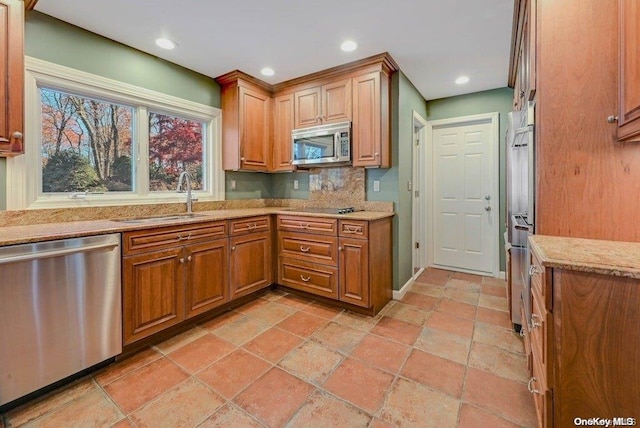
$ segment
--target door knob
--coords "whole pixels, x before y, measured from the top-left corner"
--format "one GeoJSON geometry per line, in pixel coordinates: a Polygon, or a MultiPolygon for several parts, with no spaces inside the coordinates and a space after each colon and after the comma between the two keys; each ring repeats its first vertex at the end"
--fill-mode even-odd
{"type": "Polygon", "coordinates": [[[487,206],[483,209],[485,209],[485,211],[490,212],[492,208],[490,207],[492,206],[487,206]]]}
{"type": "Polygon", "coordinates": [[[483,198],[488,201],[491,199],[491,195],[487,195],[483,198]]]}

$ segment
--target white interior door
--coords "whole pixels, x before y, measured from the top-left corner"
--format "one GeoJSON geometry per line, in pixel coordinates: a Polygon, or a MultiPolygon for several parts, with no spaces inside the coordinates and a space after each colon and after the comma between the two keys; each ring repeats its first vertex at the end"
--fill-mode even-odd
{"type": "Polygon", "coordinates": [[[497,226],[499,215],[497,160],[497,114],[483,120],[476,117],[462,118],[458,120],[438,121],[432,125],[433,175],[432,217],[433,221],[433,264],[442,267],[482,273],[495,273],[497,257],[497,226]]]}

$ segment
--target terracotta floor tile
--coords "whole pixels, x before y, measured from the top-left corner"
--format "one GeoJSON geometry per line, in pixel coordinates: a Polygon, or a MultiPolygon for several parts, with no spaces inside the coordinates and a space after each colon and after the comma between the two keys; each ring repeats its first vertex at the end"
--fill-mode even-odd
{"type": "Polygon", "coordinates": [[[461,279],[451,279],[446,283],[446,288],[451,289],[456,289],[461,291],[470,292],[474,292],[479,293],[481,286],[479,282],[474,282],[461,279]]]}
{"type": "Polygon", "coordinates": [[[359,330],[367,332],[370,331],[381,318],[377,316],[375,317],[368,316],[354,313],[349,311],[344,311],[332,320],[334,322],[359,330]]]}
{"type": "Polygon", "coordinates": [[[223,396],[229,399],[235,396],[269,369],[271,365],[265,361],[253,355],[242,349],[238,349],[235,351],[198,373],[197,377],[212,387],[223,396]]]}
{"type": "Polygon", "coordinates": [[[313,303],[300,309],[310,314],[323,318],[330,320],[333,320],[336,316],[342,312],[342,309],[335,308],[318,303],[313,303]]]}
{"type": "Polygon", "coordinates": [[[307,401],[286,426],[288,427],[348,427],[352,428],[361,427],[367,427],[372,418],[362,411],[325,393],[317,391],[309,397],[307,401]]]}
{"type": "Polygon", "coordinates": [[[413,345],[421,331],[421,327],[409,323],[384,316],[371,331],[372,333],[409,345],[413,345]]]}
{"type": "Polygon", "coordinates": [[[482,282],[482,284],[492,285],[496,286],[500,286],[504,288],[506,287],[506,281],[505,279],[486,276],[484,276],[482,282]]]}
{"type": "Polygon", "coordinates": [[[210,332],[218,328],[234,321],[239,318],[243,317],[243,314],[235,311],[229,311],[223,313],[212,319],[200,324],[200,327],[210,331],[210,332]]]}
{"type": "Polygon", "coordinates": [[[502,282],[504,283],[501,285],[483,284],[481,287],[481,293],[484,294],[496,296],[496,297],[507,298],[506,283],[502,282]]]}
{"type": "Polygon", "coordinates": [[[165,355],[193,341],[194,340],[207,334],[207,330],[197,326],[193,328],[169,339],[155,346],[155,348],[165,355]]]}
{"type": "Polygon", "coordinates": [[[297,311],[295,308],[282,304],[271,302],[266,302],[268,303],[245,313],[249,317],[257,319],[270,325],[274,325],[287,318],[297,311]]]}
{"type": "Polygon", "coordinates": [[[338,352],[313,341],[307,341],[303,345],[291,352],[280,361],[279,366],[301,378],[309,382],[317,384],[322,384],[338,364],[342,361],[343,357],[338,352]]]}
{"type": "Polygon", "coordinates": [[[472,338],[475,323],[471,320],[462,318],[442,312],[433,312],[425,324],[425,326],[431,328],[440,330],[455,334],[467,338],[472,338]]]}
{"type": "Polygon", "coordinates": [[[269,325],[244,315],[241,315],[240,317],[211,331],[214,333],[214,334],[238,346],[240,346],[264,331],[269,328],[269,325]]]}
{"type": "Polygon", "coordinates": [[[445,285],[448,280],[450,279],[451,275],[451,271],[446,271],[435,269],[427,269],[420,274],[416,280],[416,282],[437,285],[445,285]]]}
{"type": "Polygon", "coordinates": [[[189,376],[174,363],[163,357],[124,376],[104,387],[105,390],[124,412],[126,414],[130,413],[179,383],[189,376]]]}
{"type": "Polygon", "coordinates": [[[499,297],[491,295],[485,294],[481,294],[479,299],[478,306],[487,308],[495,310],[504,311],[508,312],[508,303],[506,297],[499,297]]]}
{"type": "Polygon", "coordinates": [[[467,375],[463,395],[464,401],[487,410],[491,413],[498,415],[521,426],[533,427],[538,425],[534,404],[534,400],[524,384],[502,378],[481,370],[469,367],[467,371],[467,375]]]}
{"type": "Polygon", "coordinates": [[[474,331],[473,340],[498,347],[514,353],[524,353],[524,348],[523,339],[514,331],[488,324],[481,323],[477,323],[474,331]]]}
{"type": "Polygon", "coordinates": [[[477,305],[479,300],[480,295],[478,291],[466,291],[461,289],[453,288],[446,288],[444,294],[445,298],[472,305],[477,305]]]}
{"type": "Polygon", "coordinates": [[[397,427],[455,427],[458,416],[459,401],[452,397],[424,386],[415,382],[399,378],[393,385],[385,403],[379,414],[379,417],[397,427]]]}
{"type": "Polygon", "coordinates": [[[297,309],[301,309],[305,308],[313,302],[311,300],[300,297],[291,294],[287,294],[282,296],[278,299],[272,300],[277,303],[289,306],[297,309]]]}
{"type": "Polygon", "coordinates": [[[62,388],[54,391],[42,397],[10,411],[5,414],[6,417],[7,427],[20,426],[30,421],[32,421],[48,413],[55,411],[68,403],[98,389],[97,385],[91,378],[86,377],[62,388]]]}
{"type": "Polygon", "coordinates": [[[402,370],[401,375],[419,383],[453,396],[457,398],[461,396],[466,367],[465,366],[437,356],[418,350],[413,350],[402,370]]]}
{"type": "Polygon", "coordinates": [[[262,428],[263,426],[241,409],[230,403],[228,403],[217,411],[203,422],[202,424],[198,425],[198,428],[218,428],[222,427],[237,428],[262,428]]]}
{"type": "Polygon", "coordinates": [[[374,419],[370,426],[370,428],[397,428],[397,426],[384,421],[380,419],[374,419]]]}
{"type": "Polygon", "coordinates": [[[368,363],[391,373],[396,374],[404,363],[411,350],[409,346],[385,339],[375,335],[367,335],[353,351],[351,357],[368,363]]]}
{"type": "Polygon", "coordinates": [[[444,358],[463,364],[467,364],[471,340],[466,338],[441,331],[428,328],[424,328],[417,340],[414,346],[419,349],[444,358]]]}
{"type": "Polygon", "coordinates": [[[251,301],[239,307],[235,308],[235,311],[242,314],[246,315],[250,312],[255,310],[269,303],[270,301],[266,299],[262,298],[258,298],[256,299],[251,301]]]}
{"type": "MultiPolygon", "coordinates": [[[[54,411],[47,414],[42,417],[31,422],[29,426],[56,427],[88,427],[93,426],[97,427],[106,426],[110,426],[121,420],[124,416],[113,402],[106,396],[102,390],[97,389],[79,397],[54,411]]],[[[16,426],[12,420],[8,418],[7,423],[8,427],[16,426]]]]}
{"type": "Polygon", "coordinates": [[[162,357],[162,354],[157,350],[153,348],[149,348],[119,362],[109,365],[109,366],[93,375],[98,384],[103,386],[108,384],[120,377],[162,357]]]}
{"type": "Polygon", "coordinates": [[[427,310],[432,310],[435,306],[438,303],[439,299],[434,297],[422,294],[414,293],[410,291],[406,293],[401,302],[406,304],[411,305],[427,310]]]}
{"type": "Polygon", "coordinates": [[[170,353],[167,356],[192,374],[197,372],[235,350],[236,346],[211,334],[207,334],[170,353]]]}
{"type": "Polygon", "coordinates": [[[458,279],[476,283],[478,283],[478,284],[482,282],[484,277],[479,275],[470,274],[461,272],[453,272],[451,276],[451,279],[458,279]]]}
{"type": "Polygon", "coordinates": [[[157,427],[161,426],[172,427],[194,427],[222,406],[227,401],[193,378],[189,378],[162,394],[158,398],[129,415],[131,419],[138,427],[157,427]]]}
{"type": "Polygon", "coordinates": [[[329,322],[327,319],[318,317],[301,311],[300,310],[278,324],[276,326],[280,328],[294,334],[305,338],[311,335],[316,331],[329,322]]]}
{"type": "Polygon", "coordinates": [[[469,366],[475,367],[505,378],[525,383],[529,380],[527,369],[527,357],[523,354],[516,354],[494,346],[473,341],[469,358],[469,366]]]}
{"type": "Polygon", "coordinates": [[[475,319],[476,310],[476,306],[467,304],[448,299],[443,298],[436,307],[436,311],[447,313],[451,315],[455,315],[464,318],[471,319],[475,319]]]}
{"type": "Polygon", "coordinates": [[[488,308],[478,307],[476,315],[476,321],[478,321],[496,326],[505,328],[513,331],[513,325],[511,321],[507,312],[500,311],[496,311],[488,308]]]}
{"type": "Polygon", "coordinates": [[[416,307],[412,305],[405,304],[398,302],[387,312],[386,316],[402,321],[418,325],[423,325],[427,317],[427,311],[416,307]]]}
{"type": "Polygon", "coordinates": [[[135,425],[131,422],[129,418],[125,417],[109,428],[135,428],[135,425]]]}
{"type": "Polygon", "coordinates": [[[289,374],[278,368],[273,368],[241,393],[234,401],[239,406],[265,423],[270,426],[277,427],[281,426],[292,417],[300,406],[304,403],[315,388],[311,385],[289,374]]]}
{"type": "Polygon", "coordinates": [[[303,342],[303,339],[277,328],[273,327],[258,336],[243,346],[247,350],[273,363],[277,362],[289,352],[303,342]]]}
{"type": "Polygon", "coordinates": [[[517,428],[518,426],[508,421],[487,412],[477,407],[464,403],[463,402],[460,412],[458,428],[476,428],[480,427],[503,428],[517,428]]]}
{"type": "Polygon", "coordinates": [[[351,351],[361,340],[366,334],[366,332],[360,330],[356,330],[341,324],[335,322],[331,322],[314,333],[311,337],[316,340],[335,350],[347,353],[351,351]]]}
{"type": "Polygon", "coordinates": [[[428,284],[424,284],[416,282],[411,287],[410,291],[415,293],[422,294],[438,298],[443,297],[445,288],[442,286],[428,284]]]}
{"type": "Polygon", "coordinates": [[[379,409],[394,378],[393,376],[380,370],[364,364],[352,358],[347,358],[333,373],[324,384],[324,388],[328,391],[361,408],[373,413],[379,409]]]}

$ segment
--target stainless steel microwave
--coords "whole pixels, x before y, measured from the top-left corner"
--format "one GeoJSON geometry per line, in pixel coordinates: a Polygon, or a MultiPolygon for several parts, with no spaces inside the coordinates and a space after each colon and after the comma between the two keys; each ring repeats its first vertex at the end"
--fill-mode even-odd
{"type": "Polygon", "coordinates": [[[292,130],[292,143],[293,165],[297,165],[302,167],[321,166],[338,166],[351,164],[351,122],[343,122],[333,124],[323,125],[301,129],[292,130]]]}

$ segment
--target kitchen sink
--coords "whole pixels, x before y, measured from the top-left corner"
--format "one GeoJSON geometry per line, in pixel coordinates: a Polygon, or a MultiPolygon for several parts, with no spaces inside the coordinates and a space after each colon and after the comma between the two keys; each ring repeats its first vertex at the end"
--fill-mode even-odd
{"type": "Polygon", "coordinates": [[[183,214],[169,215],[149,217],[142,217],[122,219],[118,219],[112,220],[117,222],[133,224],[138,224],[162,222],[175,220],[179,220],[195,218],[204,216],[204,214],[183,214]]]}

